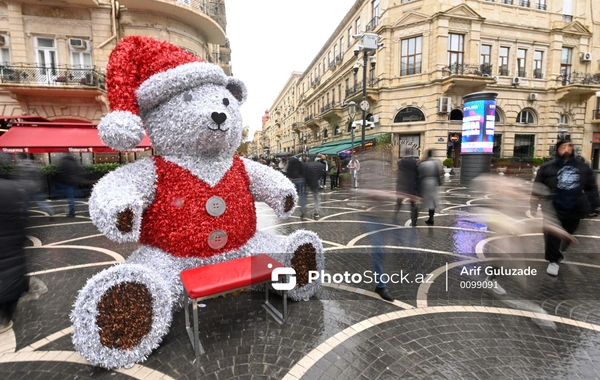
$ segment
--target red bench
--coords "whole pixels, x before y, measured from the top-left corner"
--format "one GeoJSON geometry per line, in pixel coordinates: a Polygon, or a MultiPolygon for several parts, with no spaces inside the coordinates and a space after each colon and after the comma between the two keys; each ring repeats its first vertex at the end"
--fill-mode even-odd
{"type": "Polygon", "coordinates": [[[180,275],[186,293],[185,302],[185,309],[186,329],[195,352],[196,357],[205,352],[199,340],[198,303],[200,301],[246,288],[254,285],[265,284],[265,301],[263,307],[278,323],[283,324],[287,319],[287,292],[283,290],[283,313],[276,309],[269,301],[269,295],[272,269],[285,266],[265,254],[252,256],[182,271],[180,275]],[[192,310],[193,321],[190,321],[190,306],[192,310]]]}

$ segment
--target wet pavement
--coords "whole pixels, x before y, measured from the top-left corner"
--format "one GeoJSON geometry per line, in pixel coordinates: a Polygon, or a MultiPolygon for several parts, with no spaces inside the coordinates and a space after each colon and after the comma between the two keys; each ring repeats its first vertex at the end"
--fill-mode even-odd
{"type": "MultiPolygon", "coordinates": [[[[395,217],[394,202],[370,200],[351,189],[322,192],[320,219],[300,220],[298,209],[292,218],[279,222],[266,204],[257,204],[260,230],[277,235],[286,235],[300,228],[316,231],[325,243],[327,274],[363,274],[357,283],[327,283],[310,301],[289,303],[289,321],[282,327],[262,311],[262,293],[250,291],[207,300],[200,313],[201,340],[206,352],[196,360],[184,326],[184,310],[175,313],[171,330],[148,360],[129,369],[107,370],[91,366],[73,350],[69,316],[76,294],[93,274],[128,257],[137,245],[110,243],[91,223],[85,200],[78,200],[76,218],[66,218],[66,205],[60,200],[51,203],[58,215],[51,217],[32,207],[27,250],[30,275],[36,283],[36,292],[20,299],[12,330],[0,335],[0,377],[9,379],[414,379],[600,379],[600,298],[596,295],[600,278],[600,219],[584,219],[576,233],[579,244],[570,247],[557,277],[547,276],[540,222],[541,215],[529,212],[526,200],[510,199],[515,227],[511,233],[499,233],[479,214],[495,193],[461,187],[452,176],[440,189],[441,206],[435,217],[435,226],[426,226],[427,210],[421,210],[417,227],[410,227],[408,204],[395,217]],[[367,280],[374,245],[384,246],[384,271],[398,281],[387,286],[397,301],[386,302],[373,292],[375,285],[367,280]],[[486,281],[485,269],[504,267],[496,283],[486,281]],[[507,292],[499,295],[498,284],[507,292]],[[529,271],[512,275],[511,270],[529,271]]],[[[531,190],[531,181],[521,178],[511,179],[524,194],[531,190]]]]}

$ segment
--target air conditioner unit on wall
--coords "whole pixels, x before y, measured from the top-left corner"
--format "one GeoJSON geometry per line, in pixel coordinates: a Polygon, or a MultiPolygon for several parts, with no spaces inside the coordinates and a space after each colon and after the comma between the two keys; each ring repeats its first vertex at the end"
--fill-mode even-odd
{"type": "Polygon", "coordinates": [[[516,85],[520,84],[521,80],[521,78],[519,77],[514,77],[513,76],[511,84],[516,85]]]}
{"type": "Polygon", "coordinates": [[[580,61],[583,62],[591,62],[592,60],[592,53],[588,52],[582,52],[580,57],[580,61]]]}
{"type": "Polygon", "coordinates": [[[538,94],[536,93],[530,93],[528,97],[528,100],[533,101],[539,100],[538,99],[538,94]]]}
{"type": "Polygon", "coordinates": [[[372,118],[373,123],[379,123],[380,119],[379,115],[373,115],[372,118]]]}
{"type": "Polygon", "coordinates": [[[87,42],[81,39],[69,39],[69,43],[70,47],[71,47],[78,50],[86,50],[87,48],[87,42]]]}
{"type": "Polygon", "coordinates": [[[450,97],[440,97],[438,100],[438,113],[448,113],[451,111],[452,105],[452,101],[450,97]]]}

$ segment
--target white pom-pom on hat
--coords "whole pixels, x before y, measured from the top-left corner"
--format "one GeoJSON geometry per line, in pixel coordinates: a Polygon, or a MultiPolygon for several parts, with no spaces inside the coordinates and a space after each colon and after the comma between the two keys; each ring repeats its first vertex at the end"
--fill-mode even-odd
{"type": "Polygon", "coordinates": [[[98,125],[99,135],[104,143],[113,149],[121,151],[131,149],[140,144],[145,135],[143,123],[140,117],[128,111],[113,111],[103,117],[98,125]]]}

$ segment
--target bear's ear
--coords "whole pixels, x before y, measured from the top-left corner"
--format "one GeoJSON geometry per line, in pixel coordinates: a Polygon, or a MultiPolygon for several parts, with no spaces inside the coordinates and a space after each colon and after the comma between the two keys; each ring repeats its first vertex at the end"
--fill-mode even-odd
{"type": "Polygon", "coordinates": [[[247,97],[247,92],[246,88],[244,84],[241,80],[234,78],[228,77],[228,82],[226,86],[227,90],[238,100],[241,105],[246,101],[247,97]]]}

